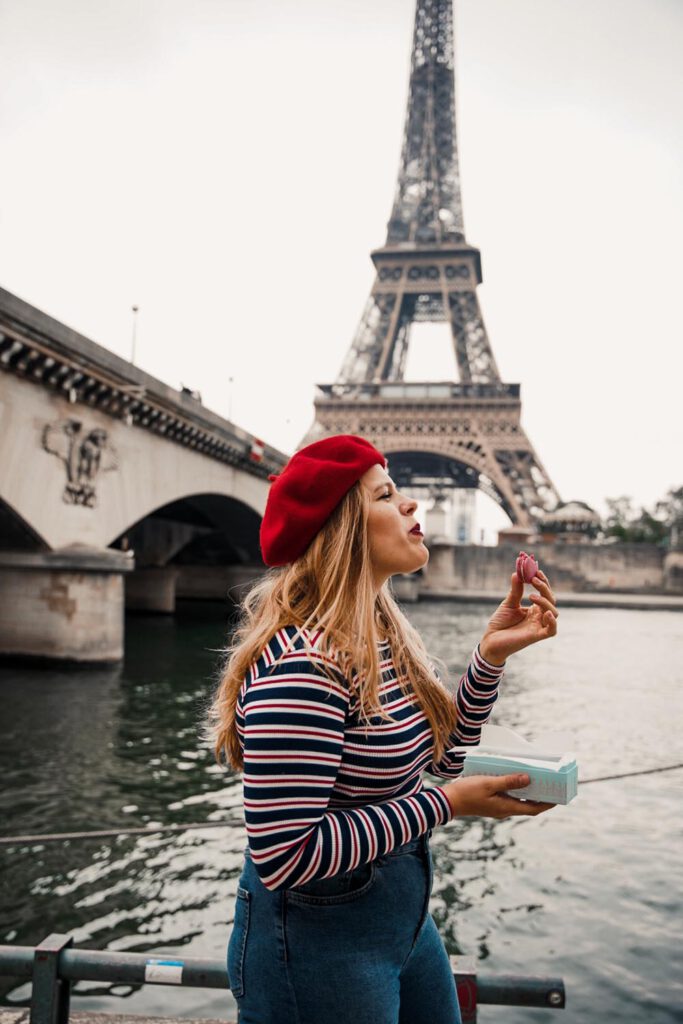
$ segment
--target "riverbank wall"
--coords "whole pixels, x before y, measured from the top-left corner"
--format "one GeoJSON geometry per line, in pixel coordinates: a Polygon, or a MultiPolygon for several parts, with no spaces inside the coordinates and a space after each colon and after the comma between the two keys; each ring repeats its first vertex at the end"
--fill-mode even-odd
{"type": "MultiPolygon", "coordinates": [[[[556,590],[570,593],[659,594],[683,594],[683,574],[679,569],[678,561],[683,562],[683,555],[649,544],[563,544],[541,543],[533,546],[533,553],[556,590]]],[[[498,592],[508,584],[519,550],[516,545],[505,543],[492,547],[473,545],[457,545],[436,539],[428,543],[430,559],[419,583],[419,596],[445,596],[466,591],[498,592]]]]}
{"type": "MultiPolygon", "coordinates": [[[[618,544],[608,545],[539,543],[532,549],[557,594],[562,594],[564,605],[647,608],[683,607],[683,552],[669,552],[655,545],[639,544],[618,544]]],[[[399,600],[440,599],[497,602],[507,589],[519,550],[516,544],[504,543],[497,546],[459,545],[434,537],[426,541],[430,551],[429,564],[418,574],[393,577],[392,587],[399,600]]],[[[126,582],[126,607],[128,611],[174,612],[177,600],[227,600],[236,605],[265,570],[261,564],[239,565],[171,565],[165,568],[136,570],[126,582]]]]}

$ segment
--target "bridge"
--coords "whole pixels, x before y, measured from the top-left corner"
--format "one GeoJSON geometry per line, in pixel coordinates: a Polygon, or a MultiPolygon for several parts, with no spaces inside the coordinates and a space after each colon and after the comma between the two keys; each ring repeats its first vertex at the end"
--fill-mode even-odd
{"type": "Polygon", "coordinates": [[[229,589],[257,575],[262,568],[257,535],[268,492],[268,475],[282,470],[287,456],[203,407],[196,393],[175,390],[0,287],[0,656],[108,662],[123,657],[124,607],[172,613],[177,597],[224,598],[229,589]]]}

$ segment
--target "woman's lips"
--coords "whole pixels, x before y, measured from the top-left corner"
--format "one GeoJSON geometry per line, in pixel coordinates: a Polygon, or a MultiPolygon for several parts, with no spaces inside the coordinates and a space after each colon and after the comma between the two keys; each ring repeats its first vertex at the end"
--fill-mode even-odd
{"type": "Polygon", "coordinates": [[[409,532],[409,533],[414,535],[423,536],[422,532],[420,528],[420,524],[416,524],[409,532]]]}

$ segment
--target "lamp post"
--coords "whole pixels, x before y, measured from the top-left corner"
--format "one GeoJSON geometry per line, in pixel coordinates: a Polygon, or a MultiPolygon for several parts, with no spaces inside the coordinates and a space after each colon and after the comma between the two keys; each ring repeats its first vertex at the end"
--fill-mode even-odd
{"type": "Polygon", "coordinates": [[[132,335],[131,363],[135,366],[136,348],[137,324],[137,315],[139,310],[139,306],[133,304],[132,309],[133,316],[132,335]]]}

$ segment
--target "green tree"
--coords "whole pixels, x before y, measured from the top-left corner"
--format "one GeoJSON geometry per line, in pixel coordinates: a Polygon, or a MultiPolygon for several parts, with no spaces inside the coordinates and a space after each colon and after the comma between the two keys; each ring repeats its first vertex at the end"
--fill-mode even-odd
{"type": "Polygon", "coordinates": [[[622,541],[630,540],[630,527],[637,515],[633,507],[632,497],[624,496],[617,498],[610,498],[606,499],[608,510],[604,532],[606,537],[615,537],[622,541]]]}
{"type": "Polygon", "coordinates": [[[672,547],[683,543],[683,486],[668,492],[665,498],[657,502],[653,512],[644,507],[638,509],[634,507],[632,498],[625,496],[617,498],[606,499],[608,510],[604,531],[605,537],[614,537],[623,542],[661,544],[669,543],[672,547]]]}

